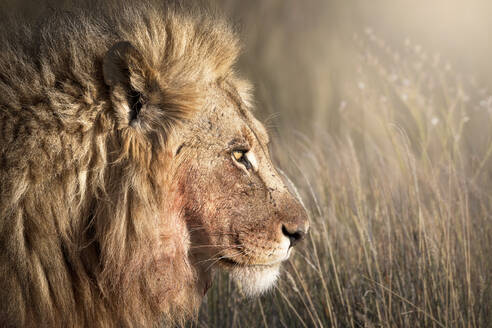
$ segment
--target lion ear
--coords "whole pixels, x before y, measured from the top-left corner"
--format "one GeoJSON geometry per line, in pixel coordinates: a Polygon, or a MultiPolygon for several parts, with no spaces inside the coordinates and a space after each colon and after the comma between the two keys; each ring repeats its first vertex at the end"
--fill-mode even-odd
{"type": "Polygon", "coordinates": [[[140,112],[146,101],[149,97],[150,89],[149,85],[151,84],[149,80],[150,70],[147,66],[141,53],[128,41],[120,41],[113,45],[107,52],[103,60],[103,74],[105,84],[111,88],[111,96],[113,104],[121,122],[120,123],[132,125],[139,120],[140,112]]]}

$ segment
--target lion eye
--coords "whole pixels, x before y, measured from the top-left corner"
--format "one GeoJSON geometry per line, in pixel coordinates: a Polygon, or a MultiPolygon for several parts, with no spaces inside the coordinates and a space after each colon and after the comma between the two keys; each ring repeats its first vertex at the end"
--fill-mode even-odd
{"type": "Polygon", "coordinates": [[[234,150],[232,154],[234,159],[239,163],[240,163],[245,166],[245,168],[249,170],[252,169],[252,165],[250,161],[248,159],[246,155],[247,151],[241,150],[234,150]]]}
{"type": "Polygon", "coordinates": [[[242,151],[235,151],[234,150],[233,155],[236,161],[238,161],[244,156],[244,152],[242,151]]]}

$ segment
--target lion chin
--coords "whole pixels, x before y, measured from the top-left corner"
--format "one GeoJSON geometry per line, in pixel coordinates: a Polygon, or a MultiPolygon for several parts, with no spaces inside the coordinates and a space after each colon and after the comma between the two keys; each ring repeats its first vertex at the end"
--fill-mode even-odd
{"type": "Polygon", "coordinates": [[[276,265],[262,266],[237,266],[230,269],[230,275],[237,285],[241,287],[245,295],[252,297],[260,295],[271,289],[275,284],[278,278],[280,264],[274,264],[276,265]]]}

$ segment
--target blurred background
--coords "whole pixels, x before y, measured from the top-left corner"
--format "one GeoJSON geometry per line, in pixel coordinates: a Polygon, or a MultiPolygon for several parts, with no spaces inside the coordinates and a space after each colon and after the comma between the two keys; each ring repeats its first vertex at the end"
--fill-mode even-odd
{"type": "Polygon", "coordinates": [[[388,45],[393,52],[407,59],[417,59],[404,57],[409,45],[414,50],[418,50],[430,60],[436,55],[441,57],[442,64],[448,64],[462,75],[484,82],[490,80],[492,67],[489,63],[492,53],[492,45],[489,34],[492,29],[492,2],[483,0],[459,1],[452,0],[412,1],[403,0],[395,1],[382,0],[368,1],[353,0],[341,1],[310,0],[301,2],[293,0],[245,1],[220,0],[212,2],[236,22],[242,35],[244,50],[240,65],[246,76],[254,80],[258,90],[258,97],[274,101],[276,107],[267,110],[301,114],[303,123],[310,124],[310,118],[321,124],[320,116],[332,124],[330,113],[336,110],[341,99],[341,91],[354,81],[354,74],[362,64],[353,57],[362,55],[359,42],[355,42],[354,37],[365,37],[365,32],[371,31],[386,44],[380,46],[382,51],[388,45]],[[272,93],[272,89],[286,91],[272,93]]]}
{"type": "MultiPolygon", "coordinates": [[[[256,115],[264,122],[273,138],[271,153],[279,167],[291,177],[310,214],[312,228],[307,239],[286,264],[278,286],[260,299],[249,299],[243,296],[240,286],[233,285],[226,275],[220,275],[203,304],[198,320],[189,326],[208,327],[488,327],[492,321],[492,73],[491,57],[492,2],[484,0],[413,0],[339,0],[202,0],[223,13],[236,25],[245,46],[237,69],[255,85],[256,115]]],[[[15,7],[29,15],[43,9],[34,1],[2,0],[0,11],[15,7]]]]}

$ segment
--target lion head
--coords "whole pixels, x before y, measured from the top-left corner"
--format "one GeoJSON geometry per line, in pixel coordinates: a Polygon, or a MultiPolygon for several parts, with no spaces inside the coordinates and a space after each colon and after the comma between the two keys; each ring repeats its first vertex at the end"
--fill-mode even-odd
{"type": "Polygon", "coordinates": [[[206,93],[210,95],[198,115],[186,122],[176,135],[173,145],[174,155],[169,173],[178,176],[180,194],[183,198],[183,216],[190,234],[191,247],[190,254],[195,267],[203,275],[207,276],[210,269],[217,267],[230,271],[233,277],[240,282],[246,292],[253,295],[264,291],[275,281],[280,263],[289,257],[292,246],[304,236],[307,230],[306,214],[299,201],[290,194],[271,161],[268,149],[269,138],[265,128],[250,114],[248,102],[248,90],[243,83],[231,77],[209,85],[206,93]]]}
{"type": "Polygon", "coordinates": [[[280,264],[288,258],[294,245],[305,236],[308,228],[306,213],[299,200],[290,193],[271,161],[268,149],[269,137],[263,125],[252,116],[249,84],[237,77],[233,69],[238,52],[238,41],[227,24],[208,15],[190,14],[168,6],[140,3],[138,8],[119,4],[60,14],[38,29],[23,28],[16,36],[20,41],[4,35],[2,40],[9,45],[0,55],[1,72],[0,113],[0,160],[0,246],[6,251],[0,257],[0,324],[10,326],[150,326],[164,319],[178,323],[193,314],[210,285],[216,270],[227,270],[249,295],[260,294],[276,281],[280,264]]]}

